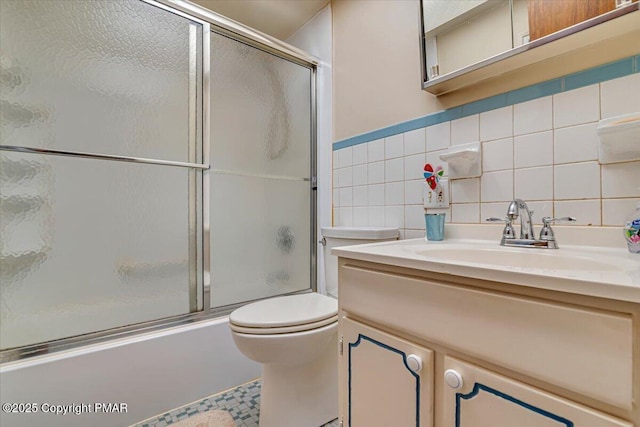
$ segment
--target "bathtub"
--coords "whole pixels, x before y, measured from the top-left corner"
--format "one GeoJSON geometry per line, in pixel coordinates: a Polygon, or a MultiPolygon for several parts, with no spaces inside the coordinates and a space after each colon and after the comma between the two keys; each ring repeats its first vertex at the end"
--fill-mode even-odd
{"type": "Polygon", "coordinates": [[[260,376],[260,365],[248,359],[237,350],[228,327],[228,316],[130,337],[4,364],[0,368],[0,394],[3,406],[0,416],[0,425],[11,427],[55,426],[66,427],[83,427],[89,425],[101,427],[127,426],[254,379],[260,376]]]}

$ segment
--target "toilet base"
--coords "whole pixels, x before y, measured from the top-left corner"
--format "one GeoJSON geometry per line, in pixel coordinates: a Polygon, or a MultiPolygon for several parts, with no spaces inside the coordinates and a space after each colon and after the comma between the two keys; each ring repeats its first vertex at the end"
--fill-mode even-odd
{"type": "Polygon", "coordinates": [[[338,417],[338,368],[337,335],[335,333],[332,341],[316,359],[304,364],[291,364],[265,363],[262,367],[262,384],[259,423],[260,427],[318,427],[338,417]]]}

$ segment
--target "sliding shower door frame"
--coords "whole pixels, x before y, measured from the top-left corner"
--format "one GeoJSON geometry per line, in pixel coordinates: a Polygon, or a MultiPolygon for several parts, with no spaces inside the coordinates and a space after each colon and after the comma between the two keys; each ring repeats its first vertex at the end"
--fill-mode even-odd
{"type": "Polygon", "coordinates": [[[317,290],[317,155],[316,151],[317,125],[317,66],[319,61],[300,50],[281,41],[189,2],[180,0],[140,0],[143,2],[183,17],[202,26],[202,97],[195,90],[196,104],[190,107],[190,114],[195,114],[196,122],[201,120],[201,126],[191,124],[189,140],[194,136],[196,143],[189,149],[189,162],[182,162],[74,151],[51,150],[25,147],[1,146],[1,150],[21,152],[159,165],[189,168],[189,226],[195,237],[190,243],[190,276],[189,285],[191,289],[196,288],[195,299],[190,302],[192,312],[184,314],[41,343],[8,349],[0,352],[0,363],[4,363],[85,346],[98,344],[117,339],[125,339],[170,328],[183,326],[227,315],[234,309],[251,301],[211,309],[211,289],[210,210],[209,206],[211,185],[208,160],[211,152],[210,94],[211,84],[211,48],[210,35],[212,31],[226,36],[309,69],[311,74],[310,91],[311,108],[310,129],[310,214],[310,248],[311,260],[309,276],[310,289],[288,293],[295,294],[311,292],[317,290]],[[200,139],[197,134],[199,128],[202,134],[200,139]]]}

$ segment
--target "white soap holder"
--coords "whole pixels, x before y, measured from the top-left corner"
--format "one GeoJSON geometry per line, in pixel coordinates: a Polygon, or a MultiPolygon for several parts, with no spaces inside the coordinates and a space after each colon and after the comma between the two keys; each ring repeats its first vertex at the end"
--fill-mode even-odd
{"type": "Polygon", "coordinates": [[[471,143],[457,145],[450,148],[444,153],[439,156],[440,159],[448,163],[449,170],[447,175],[451,179],[472,178],[481,176],[481,142],[473,142],[471,143]]]}
{"type": "Polygon", "coordinates": [[[599,139],[598,150],[599,162],[602,164],[613,163],[640,159],[640,112],[633,113],[600,120],[597,127],[597,132],[599,139]]]}

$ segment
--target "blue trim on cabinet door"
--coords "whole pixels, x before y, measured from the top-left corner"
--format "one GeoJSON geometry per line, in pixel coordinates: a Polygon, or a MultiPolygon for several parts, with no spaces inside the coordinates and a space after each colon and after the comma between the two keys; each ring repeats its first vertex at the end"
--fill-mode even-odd
{"type": "Polygon", "coordinates": [[[479,383],[475,383],[472,391],[468,394],[456,393],[456,402],[455,427],[461,427],[460,412],[460,400],[463,399],[468,400],[476,396],[482,390],[504,399],[546,417],[558,422],[567,427],[574,427],[574,423],[567,419],[534,406],[500,391],[479,383]]]}
{"type": "Polygon", "coordinates": [[[351,407],[351,377],[352,379],[351,370],[351,357],[352,349],[359,346],[364,339],[382,348],[401,355],[406,369],[415,377],[416,381],[416,427],[419,427],[420,423],[420,376],[411,370],[407,362],[406,353],[392,347],[369,337],[359,333],[358,338],[355,343],[349,343],[348,375],[348,403],[349,427],[351,427],[352,418],[351,407]]]}

